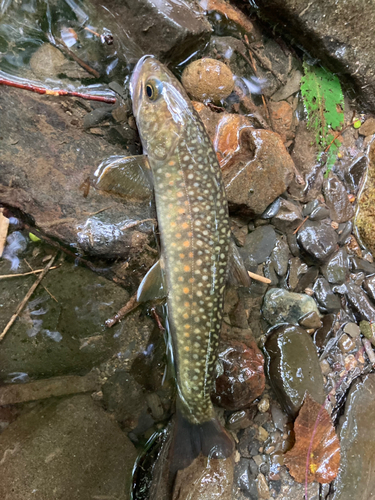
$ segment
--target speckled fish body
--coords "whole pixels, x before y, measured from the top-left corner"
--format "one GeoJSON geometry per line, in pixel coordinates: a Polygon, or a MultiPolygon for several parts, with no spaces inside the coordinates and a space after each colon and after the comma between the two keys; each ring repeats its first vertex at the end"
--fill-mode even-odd
{"type": "Polygon", "coordinates": [[[158,221],[161,243],[162,263],[168,291],[167,300],[168,321],[171,334],[180,405],[185,416],[190,422],[200,424],[214,418],[210,395],[222,316],[222,307],[226,276],[230,234],[227,204],[219,165],[209,137],[183,88],[173,75],[160,63],[152,57],[145,57],[138,64],[131,80],[133,108],[144,150],[148,156],[153,176],[158,221]]]}

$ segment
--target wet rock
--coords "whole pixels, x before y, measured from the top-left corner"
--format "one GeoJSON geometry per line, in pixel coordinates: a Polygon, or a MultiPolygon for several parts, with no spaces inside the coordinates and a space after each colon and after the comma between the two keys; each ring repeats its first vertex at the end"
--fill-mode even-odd
{"type": "Polygon", "coordinates": [[[317,302],[321,308],[328,312],[334,312],[340,310],[341,306],[341,302],[339,297],[334,294],[331,287],[325,278],[318,278],[315,283],[313,288],[317,302]]]}
{"type": "Polygon", "coordinates": [[[305,292],[306,288],[310,288],[311,289],[317,278],[319,273],[319,268],[315,266],[310,266],[312,267],[309,267],[305,274],[303,274],[300,278],[296,287],[294,291],[298,293],[305,292]]]}
{"type": "Polygon", "coordinates": [[[223,176],[229,205],[232,210],[242,210],[250,214],[261,215],[268,206],[281,194],[286,190],[294,175],[294,168],[293,163],[278,134],[265,130],[244,129],[241,136],[247,147],[242,147],[238,154],[231,159],[231,167],[223,167],[223,176]],[[247,152],[247,157],[240,156],[247,152]]]}
{"type": "Polygon", "coordinates": [[[229,96],[233,90],[234,86],[234,78],[230,69],[222,62],[215,59],[208,58],[204,58],[191,62],[184,70],[181,79],[185,89],[193,99],[203,102],[209,100],[215,102],[219,102],[229,96]]]}
{"type": "Polygon", "coordinates": [[[322,326],[322,323],[319,314],[314,311],[313,311],[304,316],[299,320],[299,324],[303,327],[307,329],[316,329],[322,326]]]}
{"type": "Polygon", "coordinates": [[[281,199],[279,198],[278,197],[275,201],[268,206],[261,216],[262,219],[270,219],[277,215],[281,205],[281,199]]]}
{"type": "Polygon", "coordinates": [[[360,334],[360,329],[358,325],[354,323],[347,323],[344,327],[344,332],[351,336],[353,338],[357,338],[360,334]]]}
{"type": "Polygon", "coordinates": [[[136,428],[141,414],[146,412],[147,408],[146,398],[141,386],[137,383],[132,375],[124,371],[119,371],[109,378],[102,388],[103,396],[103,403],[107,411],[112,414],[126,432],[128,432],[136,428]]]}
{"type": "Polygon", "coordinates": [[[252,402],[263,393],[265,387],[264,364],[263,356],[254,340],[248,339],[246,343],[234,341],[227,345],[223,345],[218,357],[221,366],[219,374],[214,383],[214,388],[213,401],[218,405],[233,411],[240,410],[249,407],[252,402]]]}
{"type": "MultiPolygon", "coordinates": [[[[207,42],[212,30],[210,25],[203,15],[203,11],[195,1],[190,4],[176,3],[170,0],[157,4],[147,0],[139,0],[129,3],[125,3],[120,0],[107,0],[104,9],[100,0],[94,0],[93,3],[99,13],[101,23],[116,35],[117,21],[113,20],[126,19],[126,37],[122,45],[115,45],[120,58],[130,59],[128,53],[135,52],[133,46],[138,45],[138,58],[144,54],[153,54],[160,59],[178,63],[207,42]]],[[[124,37],[123,28],[117,35],[124,37]]],[[[118,36],[114,36],[114,44],[116,44],[118,36]]]]}
{"type": "Polygon", "coordinates": [[[338,72],[349,80],[359,92],[367,108],[375,109],[375,69],[369,48],[375,42],[372,28],[374,24],[375,12],[373,5],[363,2],[357,2],[351,12],[350,20],[346,25],[341,22],[347,15],[348,4],[344,2],[339,4],[332,0],[326,1],[322,5],[314,4],[312,7],[308,0],[256,0],[256,4],[260,10],[261,15],[277,25],[286,33],[318,59],[325,65],[334,72],[338,72]],[[359,25],[363,36],[357,37],[359,25]]]}
{"type": "Polygon", "coordinates": [[[353,272],[354,271],[363,271],[366,273],[370,274],[374,274],[375,272],[375,268],[374,264],[371,263],[365,259],[362,259],[354,255],[351,259],[353,272]]]}
{"type": "Polygon", "coordinates": [[[333,314],[328,314],[323,317],[322,322],[322,326],[314,333],[313,338],[314,342],[318,349],[322,349],[326,344],[330,337],[333,332],[334,327],[336,320],[336,316],[333,314]]]}
{"type": "Polygon", "coordinates": [[[368,277],[364,280],[363,284],[363,287],[371,299],[375,302],[375,275],[368,277]]]}
{"type": "Polygon", "coordinates": [[[95,498],[116,498],[120,500],[129,500],[131,473],[137,453],[133,445],[117,425],[89,396],[81,395],[58,401],[52,401],[36,406],[27,413],[23,414],[0,435],[0,455],[8,458],[0,464],[2,480],[0,486],[0,497],[12,500],[22,500],[26,497],[32,498],[36,491],[39,500],[57,499],[88,500],[95,498]]]}
{"type": "Polygon", "coordinates": [[[375,307],[371,303],[366,294],[361,287],[348,282],[345,286],[345,292],[349,302],[359,315],[361,319],[365,319],[371,323],[375,322],[375,307]]]}
{"type": "Polygon", "coordinates": [[[347,252],[344,248],[342,248],[329,257],[328,261],[321,267],[321,271],[323,275],[329,283],[335,283],[340,284],[344,283],[347,279],[349,275],[349,270],[348,268],[349,264],[347,252]]]}
{"type": "Polygon", "coordinates": [[[289,264],[289,273],[287,279],[288,286],[290,290],[294,290],[296,287],[298,283],[300,275],[305,273],[307,268],[307,265],[301,261],[302,260],[298,257],[294,257],[290,259],[289,264]]]}
{"type": "Polygon", "coordinates": [[[300,90],[300,86],[302,74],[298,69],[295,69],[289,77],[285,85],[284,85],[276,92],[272,96],[272,101],[279,101],[284,100],[296,93],[300,90]]]}
{"type": "Polygon", "coordinates": [[[275,246],[276,242],[276,234],[274,229],[269,225],[261,226],[256,228],[253,232],[249,233],[246,237],[244,246],[241,252],[249,256],[258,264],[263,263],[270,255],[275,246]]]}
{"type": "Polygon", "coordinates": [[[272,224],[278,229],[283,232],[293,232],[299,226],[303,219],[300,207],[291,201],[286,199],[281,199],[280,208],[276,216],[272,220],[272,224]]]}
{"type": "Polygon", "coordinates": [[[300,318],[311,312],[319,313],[315,302],[313,298],[307,295],[290,292],[284,289],[274,288],[268,290],[264,297],[262,311],[265,318],[271,325],[275,325],[279,323],[287,323],[298,324],[300,318]]]}
{"type": "Polygon", "coordinates": [[[259,473],[256,480],[257,484],[257,487],[259,498],[263,499],[267,499],[270,498],[270,491],[265,477],[263,473],[259,473]]]}
{"type": "Polygon", "coordinates": [[[116,199],[93,189],[84,197],[80,187],[93,174],[101,160],[112,154],[126,154],[126,150],[118,145],[110,146],[105,139],[87,134],[82,128],[71,125],[72,118],[81,118],[84,113],[81,107],[69,100],[69,115],[63,105],[63,101],[3,87],[0,98],[3,119],[0,124],[0,134],[6,147],[3,152],[0,165],[1,170],[0,195],[2,202],[12,208],[18,216],[28,223],[36,226],[44,234],[81,251],[100,256],[111,257],[128,256],[139,252],[152,240],[152,222],[139,223],[154,216],[147,201],[116,199]]]}
{"type": "Polygon", "coordinates": [[[356,347],[356,343],[352,338],[345,334],[343,335],[342,335],[338,342],[338,345],[342,353],[346,354],[347,353],[351,351],[356,347]]]}
{"type": "Polygon", "coordinates": [[[338,241],[339,245],[344,245],[346,242],[351,233],[353,228],[353,224],[352,221],[348,221],[348,222],[339,226],[338,235],[339,233],[339,239],[338,241]]]}
{"type": "Polygon", "coordinates": [[[327,257],[333,253],[337,246],[338,237],[336,231],[334,231],[330,225],[322,223],[313,223],[307,221],[301,229],[299,230],[297,239],[299,244],[306,252],[320,261],[324,261],[327,257]]]}
{"type": "Polygon", "coordinates": [[[293,139],[295,135],[295,126],[293,122],[293,108],[288,102],[284,101],[274,102],[270,101],[269,106],[270,116],[272,125],[272,129],[281,136],[283,143],[293,139]]]}
{"type": "Polygon", "coordinates": [[[363,381],[359,380],[352,385],[345,406],[345,413],[340,422],[341,463],[338,476],[334,483],[335,487],[334,500],[346,500],[352,498],[358,498],[369,499],[373,497],[375,486],[375,478],[373,472],[373,466],[375,459],[375,449],[373,444],[375,439],[373,420],[373,415],[375,411],[375,401],[374,397],[375,387],[375,374],[370,374],[365,377],[363,381]]]}
{"type": "Polygon", "coordinates": [[[172,499],[173,500],[231,500],[231,495],[234,473],[234,464],[232,458],[222,459],[207,458],[200,455],[189,467],[177,473],[172,499]]]}
{"type": "Polygon", "coordinates": [[[235,485],[242,491],[247,493],[251,497],[249,498],[254,498],[254,492],[257,499],[257,492],[256,483],[251,474],[250,469],[250,464],[251,460],[248,458],[243,458],[242,456],[238,464],[236,464],[234,477],[235,479],[235,485]],[[251,492],[253,492],[253,496],[251,496],[251,492]]]}
{"type": "Polygon", "coordinates": [[[323,404],[325,398],[323,386],[323,378],[316,350],[311,338],[302,328],[296,326],[284,325],[271,332],[266,342],[265,347],[269,380],[272,387],[275,392],[280,403],[287,412],[294,418],[301,407],[306,390],[318,402],[323,404]]]}
{"type": "MultiPolygon", "coordinates": [[[[109,330],[105,327],[105,321],[121,308],[128,301],[128,293],[121,287],[93,273],[86,268],[64,263],[60,268],[51,271],[45,276],[43,283],[59,302],[54,301],[43,288],[39,287],[17,321],[3,341],[0,353],[0,379],[6,379],[9,373],[24,372],[33,378],[42,378],[68,374],[83,374],[115,354],[130,363],[138,350],[145,348],[153,326],[152,320],[146,318],[139,320],[138,313],[129,316],[121,323],[109,330]]],[[[14,311],[25,295],[34,279],[30,276],[0,282],[0,293],[4,304],[0,324],[2,330],[14,311]]],[[[35,268],[44,267],[35,261],[31,260],[35,268]]]]}
{"type": "Polygon", "coordinates": [[[359,129],[359,134],[364,136],[366,137],[375,134],[375,118],[371,117],[370,117],[363,123],[359,129]]]}
{"type": "Polygon", "coordinates": [[[306,123],[302,121],[298,124],[293,151],[291,155],[296,168],[303,181],[299,183],[297,178],[292,182],[288,190],[293,198],[305,203],[315,199],[320,194],[323,181],[323,173],[317,159],[318,151],[315,142],[314,132],[307,129],[306,123]]]}
{"type": "Polygon", "coordinates": [[[289,247],[287,243],[283,237],[276,235],[276,244],[272,250],[270,258],[273,265],[274,269],[278,276],[282,277],[286,275],[288,267],[289,255],[289,247]]]}
{"type": "Polygon", "coordinates": [[[368,158],[364,155],[357,158],[345,169],[344,174],[344,179],[346,184],[352,192],[356,193],[362,184],[368,168],[368,158]]]}
{"type": "Polygon", "coordinates": [[[326,203],[330,210],[332,220],[339,223],[345,222],[352,218],[355,212],[354,207],[350,202],[345,188],[341,181],[331,172],[328,178],[324,179],[323,186],[324,194],[326,203]]]}

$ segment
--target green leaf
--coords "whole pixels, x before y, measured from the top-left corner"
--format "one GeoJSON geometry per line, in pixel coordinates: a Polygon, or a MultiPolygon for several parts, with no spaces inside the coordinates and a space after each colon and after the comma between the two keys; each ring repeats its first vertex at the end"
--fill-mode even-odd
{"type": "Polygon", "coordinates": [[[302,78],[301,91],[308,118],[307,127],[315,131],[315,135],[316,143],[319,149],[319,158],[328,146],[329,146],[326,156],[326,174],[330,171],[336,161],[336,157],[340,144],[338,140],[331,142],[334,138],[333,132],[342,128],[344,121],[344,99],[340,83],[338,78],[324,68],[320,67],[311,66],[303,62],[304,70],[305,74],[302,78]]]}

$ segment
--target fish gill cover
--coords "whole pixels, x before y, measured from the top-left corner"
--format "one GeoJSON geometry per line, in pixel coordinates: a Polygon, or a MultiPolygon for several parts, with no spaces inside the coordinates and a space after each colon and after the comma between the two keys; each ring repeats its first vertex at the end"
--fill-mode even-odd
{"type": "Polygon", "coordinates": [[[334,165],[340,144],[339,140],[335,138],[334,131],[342,129],[344,121],[344,99],[340,83],[338,77],[322,67],[310,66],[305,61],[303,65],[305,74],[302,78],[301,89],[304,105],[307,111],[308,119],[308,127],[316,132],[315,138],[319,151],[318,159],[321,159],[322,153],[326,152],[326,176],[334,165]]]}

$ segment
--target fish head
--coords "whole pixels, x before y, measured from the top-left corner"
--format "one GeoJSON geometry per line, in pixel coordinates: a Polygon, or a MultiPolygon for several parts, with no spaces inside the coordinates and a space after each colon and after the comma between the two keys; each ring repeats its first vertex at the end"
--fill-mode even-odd
{"type": "Polygon", "coordinates": [[[169,70],[165,66],[152,56],[144,56],[137,64],[133,73],[130,86],[133,106],[133,112],[141,139],[144,152],[152,160],[165,161],[172,156],[178,141],[183,135],[187,124],[194,114],[190,100],[182,86],[169,70]]]}

